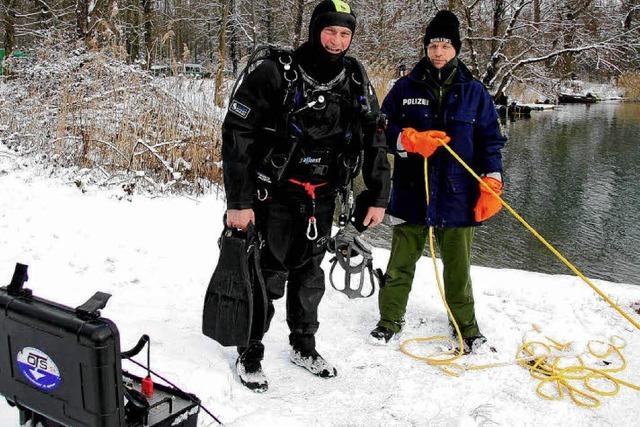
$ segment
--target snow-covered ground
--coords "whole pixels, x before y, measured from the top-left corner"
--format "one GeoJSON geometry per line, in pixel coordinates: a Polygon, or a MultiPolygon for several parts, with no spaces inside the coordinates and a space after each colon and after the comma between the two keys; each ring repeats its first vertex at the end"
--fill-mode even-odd
{"type": "Polygon", "coordinates": [[[515,83],[510,89],[509,102],[515,101],[519,104],[532,104],[539,105],[538,103],[548,100],[553,103],[557,98],[558,93],[565,93],[585,96],[588,92],[597,97],[602,101],[611,100],[619,100],[625,97],[625,89],[614,84],[614,82],[606,83],[601,83],[578,80],[542,80],[537,83],[515,83]]]}
{"type": "Polygon", "coordinates": [[[615,99],[621,99],[624,95],[624,90],[611,84],[605,83],[598,83],[579,80],[569,80],[571,81],[566,81],[561,84],[559,92],[580,95],[585,95],[589,93],[597,97],[602,100],[615,99]]]}
{"type": "MultiPolygon", "coordinates": [[[[228,426],[313,426],[473,426],[477,425],[584,426],[635,426],[640,405],[640,392],[623,387],[615,397],[604,397],[599,409],[582,409],[568,401],[545,401],[535,394],[536,383],[526,370],[514,365],[464,374],[458,378],[447,377],[437,369],[401,354],[398,341],[387,347],[371,346],[366,337],[377,321],[377,299],[350,300],[329,287],[320,308],[319,351],[338,367],[338,378],[319,379],[289,362],[284,301],[278,301],[272,327],[265,338],[266,356],[263,365],[271,384],[268,392],[259,396],[243,388],[234,374],[235,349],[224,348],[201,334],[201,310],[204,293],[217,259],[216,240],[220,232],[224,203],[214,195],[195,199],[177,196],[158,198],[141,196],[125,197],[116,191],[87,188],[83,194],[74,183],[47,176],[42,170],[9,153],[0,145],[0,281],[9,282],[16,261],[31,265],[28,286],[38,296],[76,307],[98,290],[114,294],[102,314],[118,323],[123,347],[130,348],[144,332],[152,336],[152,367],[195,395],[228,426]]],[[[472,271],[479,323],[498,353],[468,356],[463,361],[474,364],[513,360],[516,350],[533,323],[540,325],[547,335],[573,343],[578,352],[589,339],[604,339],[615,334],[627,340],[628,368],[615,376],[640,385],[640,341],[638,332],[578,279],[567,275],[548,275],[512,270],[474,267],[472,271]]],[[[424,257],[419,263],[403,335],[405,339],[446,333],[446,317],[436,288],[431,260],[424,257]]],[[[638,320],[629,307],[640,300],[640,285],[595,282],[638,320]]],[[[17,411],[0,402],[0,426],[18,425],[17,411]]],[[[385,250],[374,250],[375,265],[384,268],[390,253],[385,250]]],[[[216,424],[201,411],[198,425],[207,426],[216,424]]],[[[140,373],[134,366],[124,361],[124,369],[140,373]]]]}

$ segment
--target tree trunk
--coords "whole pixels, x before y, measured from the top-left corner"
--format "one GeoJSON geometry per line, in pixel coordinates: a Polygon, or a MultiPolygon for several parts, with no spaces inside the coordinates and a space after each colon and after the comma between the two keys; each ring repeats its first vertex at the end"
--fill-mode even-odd
{"type": "Polygon", "coordinates": [[[494,53],[497,51],[497,48],[500,43],[497,38],[501,31],[501,26],[505,9],[504,0],[495,0],[495,4],[493,12],[492,31],[491,52],[494,53]]]}
{"type": "Polygon", "coordinates": [[[533,0],[533,16],[534,26],[538,29],[540,25],[541,13],[540,8],[541,4],[541,0],[533,0]]]}
{"type": "Polygon", "coordinates": [[[155,60],[153,52],[153,21],[154,17],[153,8],[153,4],[154,0],[142,0],[144,26],[144,42],[146,51],[147,65],[147,69],[155,60]]]}
{"type": "Polygon", "coordinates": [[[474,41],[471,39],[475,36],[474,24],[473,26],[474,20],[472,14],[472,10],[468,7],[464,6],[464,18],[466,23],[467,31],[467,36],[466,40],[469,47],[468,51],[471,59],[469,64],[470,70],[474,76],[478,76],[479,74],[478,55],[476,51],[476,47],[474,41]]]}
{"type": "Polygon", "coordinates": [[[274,25],[273,0],[267,0],[266,5],[267,10],[266,11],[266,15],[267,37],[267,44],[274,44],[274,25]]]}
{"type": "Polygon", "coordinates": [[[252,39],[252,51],[254,51],[257,45],[258,31],[257,27],[258,25],[256,10],[256,1],[258,0],[252,0],[251,3],[251,7],[252,39]]]}
{"type": "Polygon", "coordinates": [[[132,62],[138,59],[139,51],[139,37],[138,33],[139,21],[139,9],[138,0],[129,0],[129,6],[126,10],[125,19],[127,26],[125,41],[125,45],[129,60],[132,62]]]}
{"type": "Polygon", "coordinates": [[[223,85],[224,81],[224,74],[226,53],[226,32],[230,9],[230,4],[231,0],[224,0],[218,39],[219,40],[218,47],[218,63],[215,78],[215,89],[214,102],[217,107],[223,107],[224,103],[223,85]]]}
{"type": "Polygon", "coordinates": [[[183,44],[182,29],[183,27],[181,18],[183,17],[182,6],[182,0],[175,0],[175,13],[173,16],[174,20],[173,22],[174,30],[176,41],[175,52],[175,56],[177,61],[181,61],[183,49],[183,44]]]}
{"type": "Polygon", "coordinates": [[[624,3],[625,9],[629,10],[624,19],[624,30],[631,30],[632,26],[635,16],[637,16],[637,12],[635,10],[638,6],[640,2],[637,0],[629,0],[624,3]]]}
{"type": "Polygon", "coordinates": [[[76,27],[78,38],[83,40],[88,41],[89,17],[89,9],[88,11],[89,4],[89,0],[77,0],[75,14],[76,12],[76,27]]]}
{"type": "Polygon", "coordinates": [[[486,85],[491,81],[495,75],[497,66],[500,59],[499,55],[494,55],[498,50],[501,43],[498,38],[501,33],[501,30],[505,8],[504,0],[495,0],[495,3],[493,13],[492,29],[491,54],[491,59],[482,82],[486,85]]]}
{"type": "Polygon", "coordinates": [[[230,0],[231,4],[231,15],[229,23],[230,25],[230,44],[229,48],[232,66],[232,71],[234,76],[237,76],[238,68],[238,44],[237,25],[239,25],[237,12],[237,0],[230,0]]]}
{"type": "MultiPolygon", "coordinates": [[[[570,3],[563,10],[563,16],[565,23],[565,28],[563,40],[563,48],[569,48],[573,45],[575,37],[573,30],[575,23],[575,14],[574,14],[570,3]]],[[[563,76],[572,76],[574,69],[574,58],[573,53],[569,52],[563,55],[562,72],[563,76]]]]}
{"type": "Polygon", "coordinates": [[[15,23],[16,13],[14,8],[15,0],[3,0],[4,8],[4,12],[2,18],[3,22],[4,20],[5,34],[4,41],[5,57],[9,56],[13,50],[15,43],[15,23]]]}
{"type": "Polygon", "coordinates": [[[304,12],[304,0],[295,0],[296,9],[294,27],[294,48],[297,48],[301,44],[302,32],[302,27],[304,12]]]}
{"type": "Polygon", "coordinates": [[[116,26],[117,19],[117,15],[119,11],[118,4],[118,0],[109,0],[104,14],[107,26],[111,32],[111,42],[115,44],[120,44],[120,34],[117,24],[116,26]]]}
{"type": "Polygon", "coordinates": [[[41,8],[40,9],[39,28],[43,30],[50,27],[52,24],[52,22],[46,22],[53,17],[51,9],[45,0],[35,0],[34,3],[41,8]]]}

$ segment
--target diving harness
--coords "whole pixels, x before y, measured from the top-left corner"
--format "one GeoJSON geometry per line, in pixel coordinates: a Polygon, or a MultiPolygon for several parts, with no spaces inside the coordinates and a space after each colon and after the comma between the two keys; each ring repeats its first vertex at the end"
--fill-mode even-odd
{"type": "MultiPolygon", "coordinates": [[[[271,46],[262,46],[255,51],[234,86],[233,94],[244,77],[256,68],[259,62],[269,58],[275,61],[286,84],[282,104],[283,114],[275,129],[267,129],[275,134],[274,140],[278,142],[267,153],[257,171],[257,197],[260,202],[268,199],[271,187],[284,179],[285,173],[303,138],[303,130],[297,119],[299,114],[310,109],[321,110],[327,106],[327,97],[332,89],[348,78],[361,90],[354,100],[358,114],[365,116],[375,113],[368,98],[374,94],[365,71],[359,62],[347,57],[352,67],[345,67],[340,74],[327,83],[319,83],[294,63],[292,52],[271,46]],[[304,85],[312,89],[305,91],[299,89],[304,85]]],[[[348,237],[343,228],[350,222],[354,222],[353,214],[355,205],[353,193],[353,179],[360,171],[363,160],[362,147],[358,147],[356,154],[351,146],[351,154],[346,149],[339,161],[345,173],[344,179],[339,183],[340,212],[338,218],[339,232],[326,243],[326,250],[334,255],[330,262],[330,282],[333,288],[345,294],[349,299],[370,297],[375,291],[375,278],[380,283],[383,278],[382,270],[373,268],[372,247],[359,236],[348,237]],[[345,271],[344,288],[336,287],[333,278],[335,267],[339,264],[345,271]],[[351,288],[351,276],[360,273],[360,279],[357,287],[351,288]],[[368,275],[371,284],[369,290],[365,289],[365,275],[368,275]]],[[[308,198],[310,207],[306,236],[311,242],[318,238],[315,213],[316,189],[329,184],[329,182],[312,183],[290,177],[286,182],[303,188],[308,198]]],[[[354,118],[351,122],[356,124],[347,128],[344,135],[345,145],[350,147],[353,136],[361,131],[358,120],[354,118]]]]}
{"type": "Polygon", "coordinates": [[[333,288],[338,291],[345,294],[349,299],[362,298],[367,298],[373,295],[375,288],[376,278],[379,284],[383,282],[383,274],[381,268],[373,269],[372,247],[359,236],[355,236],[352,238],[347,237],[342,228],[334,237],[330,238],[327,244],[327,251],[334,254],[333,258],[329,261],[331,265],[329,277],[330,283],[333,288]],[[344,270],[345,274],[344,279],[344,287],[340,288],[335,285],[333,278],[334,272],[336,265],[340,265],[344,270]],[[351,276],[354,274],[359,274],[360,278],[356,288],[351,287],[351,276]],[[365,289],[365,276],[367,273],[370,281],[370,286],[368,292],[365,289]]]}
{"type": "MultiPolygon", "coordinates": [[[[274,133],[274,145],[268,150],[257,171],[257,199],[262,202],[269,197],[271,188],[278,183],[285,181],[304,190],[308,200],[309,214],[307,221],[306,237],[313,242],[318,236],[315,214],[316,188],[328,186],[330,181],[313,182],[298,177],[285,179],[286,172],[299,151],[305,136],[298,115],[311,109],[322,110],[326,108],[332,94],[332,90],[348,78],[361,89],[354,99],[357,115],[368,115],[372,110],[369,100],[365,93],[368,82],[365,78],[366,74],[358,62],[349,60],[353,67],[346,67],[328,83],[318,82],[295,63],[291,52],[270,46],[266,46],[258,49],[249,60],[238,81],[255,68],[260,60],[271,58],[277,65],[286,84],[282,102],[282,114],[274,129],[264,129],[274,133]]],[[[339,190],[340,206],[339,225],[343,228],[347,223],[353,207],[352,181],[361,169],[363,158],[361,145],[356,147],[352,144],[353,136],[361,131],[358,119],[354,118],[343,134],[345,149],[337,155],[338,176],[337,185],[339,190]]],[[[313,175],[323,176],[327,174],[330,168],[329,164],[313,165],[314,170],[313,175]]]]}

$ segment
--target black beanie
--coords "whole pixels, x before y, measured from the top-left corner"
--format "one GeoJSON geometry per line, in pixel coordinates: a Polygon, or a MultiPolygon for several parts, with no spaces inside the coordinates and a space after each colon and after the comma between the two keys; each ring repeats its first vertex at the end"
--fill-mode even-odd
{"type": "Polygon", "coordinates": [[[459,26],[460,26],[459,21],[455,14],[447,10],[440,10],[426,27],[424,41],[425,50],[431,42],[438,41],[446,41],[451,43],[456,50],[456,54],[460,54],[461,44],[459,26]]]}
{"type": "Polygon", "coordinates": [[[309,26],[309,41],[314,44],[320,44],[320,34],[323,28],[330,26],[340,26],[349,28],[354,34],[356,26],[356,17],[351,8],[346,2],[339,0],[323,0],[315,7],[312,13],[309,26]]]}

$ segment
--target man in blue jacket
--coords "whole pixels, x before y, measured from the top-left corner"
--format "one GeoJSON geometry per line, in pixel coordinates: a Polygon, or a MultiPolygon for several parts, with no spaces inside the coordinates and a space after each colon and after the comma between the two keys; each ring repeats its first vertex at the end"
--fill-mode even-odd
{"type": "Polygon", "coordinates": [[[474,78],[458,56],[461,46],[458,18],[451,12],[444,10],[438,12],[426,28],[424,40],[426,55],[408,75],[397,81],[383,102],[382,109],[388,120],[386,136],[391,150],[395,155],[392,193],[388,214],[405,222],[394,227],[391,254],[385,277],[385,283],[379,294],[380,321],[371,334],[375,342],[385,344],[401,330],[417,262],[423,253],[430,226],[434,228],[434,233],[444,267],[445,296],[463,336],[464,352],[468,353],[486,342],[476,321],[470,275],[471,246],[475,227],[496,213],[502,206],[487,190],[474,179],[442,145],[447,144],[500,195],[502,187],[502,168],[501,151],[506,140],[501,134],[493,101],[483,84],[474,78]]]}

